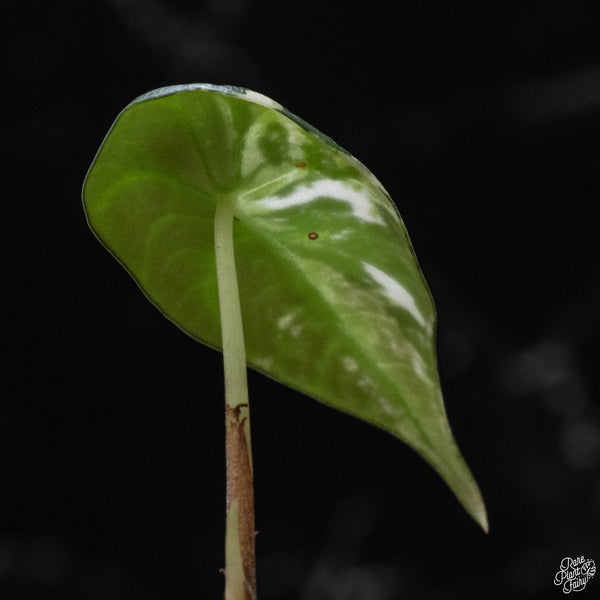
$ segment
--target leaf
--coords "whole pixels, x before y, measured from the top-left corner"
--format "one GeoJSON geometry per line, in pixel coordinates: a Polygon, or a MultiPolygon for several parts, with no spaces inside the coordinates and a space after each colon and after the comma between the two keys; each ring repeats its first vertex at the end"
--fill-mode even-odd
{"type": "Polygon", "coordinates": [[[408,443],[436,469],[476,521],[486,530],[487,520],[479,490],[454,441],[445,414],[436,365],[434,305],[396,206],[369,169],[325,136],[269,98],[241,88],[197,84],[162,88],[140,97],[124,109],[108,133],[86,177],[83,195],[88,222],[98,238],[129,272],[159,310],[190,336],[218,350],[221,343],[213,236],[215,205],[222,198],[236,198],[234,231],[236,258],[249,366],[328,405],[376,425],[408,443]]]}

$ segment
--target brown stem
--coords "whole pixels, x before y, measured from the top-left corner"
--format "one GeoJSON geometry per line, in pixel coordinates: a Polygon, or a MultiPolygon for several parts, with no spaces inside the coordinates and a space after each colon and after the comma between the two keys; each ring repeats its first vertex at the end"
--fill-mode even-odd
{"type": "MultiPolygon", "coordinates": [[[[226,438],[227,498],[226,502],[228,527],[237,530],[237,542],[229,536],[228,545],[233,547],[229,551],[239,552],[243,577],[243,600],[256,600],[255,535],[254,504],[254,493],[251,454],[249,440],[248,405],[240,405],[233,408],[226,404],[226,438]],[[236,500],[234,513],[230,515],[232,504],[236,500]],[[237,528],[235,523],[231,523],[231,518],[237,518],[237,528]]],[[[226,598],[226,600],[238,600],[238,598],[226,598]]],[[[228,568],[236,568],[229,564],[228,568]]]]}

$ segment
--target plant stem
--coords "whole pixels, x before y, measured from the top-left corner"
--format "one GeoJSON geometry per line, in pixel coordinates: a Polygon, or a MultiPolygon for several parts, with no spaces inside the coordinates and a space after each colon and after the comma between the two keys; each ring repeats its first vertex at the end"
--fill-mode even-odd
{"type": "Polygon", "coordinates": [[[225,385],[226,502],[225,571],[225,600],[256,600],[255,541],[253,473],[250,437],[250,427],[245,348],[233,243],[233,221],[235,202],[234,198],[222,197],[217,202],[214,226],[215,248],[219,302],[221,321],[225,385]]]}

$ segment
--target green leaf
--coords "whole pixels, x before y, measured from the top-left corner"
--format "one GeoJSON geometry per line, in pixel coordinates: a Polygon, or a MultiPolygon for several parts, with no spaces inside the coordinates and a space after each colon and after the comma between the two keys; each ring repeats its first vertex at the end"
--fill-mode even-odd
{"type": "Polygon", "coordinates": [[[157,308],[192,338],[220,350],[221,339],[214,252],[213,223],[216,203],[223,198],[235,198],[234,238],[248,362],[251,367],[328,405],[376,425],[408,443],[436,469],[468,511],[485,530],[488,524],[479,490],[454,441],[445,414],[436,365],[434,305],[397,209],[380,183],[366,167],[324,135],[270,99],[245,89],[201,84],[163,88],[140,97],[125,108],[111,128],[91,166],[84,185],[83,197],[88,222],[98,238],[129,272],[157,308]]]}

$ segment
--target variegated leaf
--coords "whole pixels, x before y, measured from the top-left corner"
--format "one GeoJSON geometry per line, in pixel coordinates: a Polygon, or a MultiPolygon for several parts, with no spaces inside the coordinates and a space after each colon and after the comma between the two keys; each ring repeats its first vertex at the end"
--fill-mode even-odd
{"type": "Polygon", "coordinates": [[[84,205],[92,230],[129,272],[159,310],[192,337],[219,350],[221,344],[213,236],[215,205],[223,197],[236,198],[235,247],[248,360],[252,367],[316,399],[387,430],[414,448],[441,474],[468,511],[486,529],[485,508],[476,485],[457,448],[446,419],[437,370],[434,342],[435,308],[397,208],[372,172],[332,141],[270,99],[245,89],[204,85],[189,85],[159,89],[137,99],[118,116],[91,166],[84,187],[84,205]]]}

